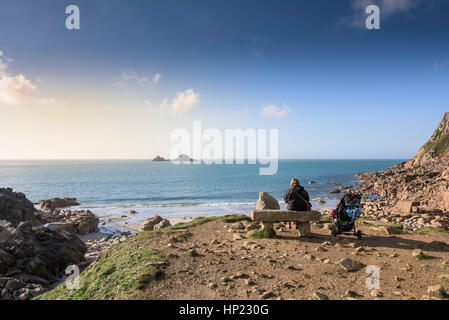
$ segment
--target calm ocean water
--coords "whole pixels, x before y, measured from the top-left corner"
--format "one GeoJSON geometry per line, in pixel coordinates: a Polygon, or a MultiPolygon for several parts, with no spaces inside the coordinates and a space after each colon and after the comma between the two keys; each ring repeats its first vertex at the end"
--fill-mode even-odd
{"type": "Polygon", "coordinates": [[[280,160],[277,174],[272,176],[259,176],[259,165],[174,165],[169,162],[131,161],[0,161],[0,187],[10,187],[25,194],[32,202],[55,197],[76,197],[81,203],[81,208],[89,208],[97,214],[117,224],[117,218],[127,214],[131,208],[138,213],[127,219],[133,224],[155,214],[168,217],[183,217],[239,213],[248,213],[254,206],[260,191],[268,192],[279,200],[283,200],[283,195],[292,177],[297,176],[307,189],[312,199],[323,198],[329,202],[324,206],[333,206],[339,197],[328,193],[336,186],[323,184],[339,182],[343,185],[353,185],[357,180],[355,173],[383,170],[404,160],[391,160],[280,160]],[[314,181],[318,184],[308,185],[307,181],[314,181]]]}

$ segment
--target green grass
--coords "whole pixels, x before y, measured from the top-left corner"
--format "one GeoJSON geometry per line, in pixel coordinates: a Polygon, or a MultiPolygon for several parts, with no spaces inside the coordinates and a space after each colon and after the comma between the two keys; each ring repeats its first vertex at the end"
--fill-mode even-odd
{"type": "Polygon", "coordinates": [[[266,228],[268,229],[264,229],[256,231],[252,233],[247,237],[251,238],[256,239],[269,238],[276,238],[277,236],[275,230],[271,228],[266,228]]]}
{"type": "Polygon", "coordinates": [[[185,255],[192,257],[197,257],[198,255],[197,251],[193,249],[191,250],[187,250],[189,251],[185,252],[185,255]]]}
{"type": "Polygon", "coordinates": [[[226,223],[234,223],[244,221],[252,221],[251,218],[245,215],[239,214],[233,214],[231,215],[227,215],[219,218],[220,221],[226,223]]]}
{"type": "Polygon", "coordinates": [[[422,227],[424,228],[419,228],[415,231],[418,232],[438,232],[442,233],[449,234],[449,230],[445,230],[440,228],[432,227],[422,227]]]}
{"type": "Polygon", "coordinates": [[[218,217],[200,217],[186,223],[181,223],[174,226],[154,231],[145,231],[127,239],[127,240],[111,247],[107,252],[105,256],[82,272],[80,276],[80,287],[75,290],[67,289],[66,285],[62,284],[54,289],[35,298],[37,300],[53,300],[57,299],[68,300],[124,299],[149,299],[153,298],[149,294],[152,283],[158,280],[159,270],[150,262],[165,262],[156,251],[151,248],[155,238],[160,237],[164,233],[169,233],[176,237],[188,237],[189,235],[184,229],[218,219],[218,217]]]}
{"type": "Polygon", "coordinates": [[[80,288],[75,290],[67,289],[65,284],[60,285],[54,289],[37,297],[36,299],[45,300],[61,299],[76,300],[103,299],[143,299],[148,298],[147,293],[143,290],[152,284],[157,279],[159,272],[156,267],[148,264],[150,262],[161,262],[163,261],[154,250],[148,246],[148,234],[153,231],[146,231],[130,238],[124,242],[114,246],[107,252],[106,256],[90,266],[80,274],[80,288]]]}
{"type": "Polygon", "coordinates": [[[370,217],[366,216],[361,216],[360,215],[359,220],[367,220],[372,221],[374,220],[370,217]]]}
{"type": "Polygon", "coordinates": [[[427,255],[423,253],[421,253],[415,257],[419,260],[427,260],[432,259],[432,257],[427,255]]]}
{"type": "Polygon", "coordinates": [[[440,288],[438,291],[438,295],[442,298],[447,298],[449,297],[447,293],[444,288],[440,288]]]}
{"type": "Polygon", "coordinates": [[[403,224],[399,223],[395,223],[397,224],[391,224],[389,227],[400,230],[402,231],[403,229],[403,224]]]}
{"type": "Polygon", "coordinates": [[[448,150],[449,146],[449,134],[445,134],[444,136],[441,130],[437,132],[437,133],[434,141],[430,142],[431,141],[427,142],[424,146],[424,150],[427,152],[432,152],[435,156],[439,156],[443,154],[448,150]]]}
{"type": "Polygon", "coordinates": [[[357,293],[353,291],[349,291],[347,297],[352,298],[356,298],[357,297],[357,293]]]}
{"type": "Polygon", "coordinates": [[[197,225],[198,225],[211,221],[219,219],[218,217],[198,217],[188,222],[182,222],[174,225],[174,226],[168,228],[173,229],[181,229],[191,227],[197,225]]]}
{"type": "Polygon", "coordinates": [[[449,283],[449,278],[447,277],[442,277],[441,280],[445,282],[449,283]]]}

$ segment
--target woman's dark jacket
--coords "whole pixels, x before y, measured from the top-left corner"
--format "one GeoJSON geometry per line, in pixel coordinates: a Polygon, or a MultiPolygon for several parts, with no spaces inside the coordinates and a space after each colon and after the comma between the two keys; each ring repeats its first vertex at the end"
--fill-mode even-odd
{"type": "Polygon", "coordinates": [[[308,192],[301,186],[296,186],[287,190],[286,195],[285,193],[284,199],[287,205],[287,210],[300,211],[306,211],[307,209],[307,204],[310,200],[308,192]]]}

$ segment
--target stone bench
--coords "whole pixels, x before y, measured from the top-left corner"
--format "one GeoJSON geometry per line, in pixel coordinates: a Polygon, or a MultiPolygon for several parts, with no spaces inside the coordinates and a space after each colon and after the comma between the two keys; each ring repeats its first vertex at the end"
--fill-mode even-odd
{"type": "Polygon", "coordinates": [[[274,223],[287,222],[294,222],[297,224],[297,228],[299,232],[300,237],[310,237],[310,221],[319,221],[321,217],[321,213],[318,211],[300,211],[278,210],[252,210],[251,215],[251,220],[262,222],[263,228],[273,228],[274,223]]]}

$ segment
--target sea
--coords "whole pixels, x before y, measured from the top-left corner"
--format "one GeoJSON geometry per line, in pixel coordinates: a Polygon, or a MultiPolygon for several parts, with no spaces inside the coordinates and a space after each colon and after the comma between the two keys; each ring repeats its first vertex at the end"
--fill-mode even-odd
{"type": "Polygon", "coordinates": [[[159,215],[165,218],[187,219],[202,216],[217,216],[237,213],[248,214],[255,208],[260,191],[267,192],[280,201],[281,208],[286,207],[283,198],[292,177],[297,177],[309,193],[312,200],[313,208],[334,207],[342,195],[329,193],[340,184],[344,187],[358,183],[355,173],[380,171],[406,160],[404,159],[338,160],[286,160],[279,160],[277,174],[269,176],[259,175],[259,165],[254,164],[214,165],[204,164],[174,164],[170,162],[153,162],[149,160],[6,160],[0,160],[0,187],[10,187],[19,192],[23,192],[31,202],[57,197],[76,197],[81,205],[70,209],[89,209],[105,221],[101,228],[105,232],[112,232],[129,229],[154,215],[159,215]],[[320,206],[316,201],[321,198],[327,202],[320,206]],[[309,181],[317,182],[309,185],[309,181]],[[131,209],[137,213],[131,214],[131,209]]]}

